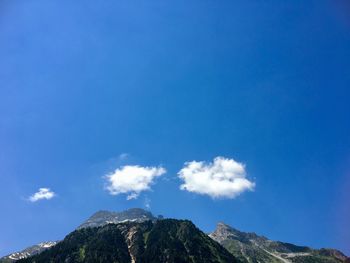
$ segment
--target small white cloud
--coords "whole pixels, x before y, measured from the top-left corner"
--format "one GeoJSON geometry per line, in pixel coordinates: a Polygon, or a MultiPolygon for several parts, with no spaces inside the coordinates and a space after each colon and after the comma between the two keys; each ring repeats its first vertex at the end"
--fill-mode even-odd
{"type": "Polygon", "coordinates": [[[39,188],[38,192],[34,193],[33,195],[29,197],[29,201],[33,202],[37,202],[37,201],[45,199],[48,200],[54,198],[56,194],[48,188],[39,188]]]}
{"type": "Polygon", "coordinates": [[[137,199],[137,198],[139,194],[137,193],[132,193],[128,195],[126,199],[128,200],[137,199]]]}
{"type": "Polygon", "coordinates": [[[246,174],[245,165],[234,160],[222,157],[216,157],[212,163],[194,161],[185,163],[184,167],[178,172],[178,175],[184,182],[179,189],[200,194],[208,195],[214,198],[234,198],[245,191],[250,190],[250,191],[254,190],[255,183],[250,181],[246,178],[246,174]]]}
{"type": "Polygon", "coordinates": [[[160,176],[166,173],[166,170],[162,167],[144,167],[136,165],[127,165],[115,170],[114,172],[106,176],[108,183],[107,189],[111,195],[128,194],[127,200],[136,199],[142,191],[149,190],[151,185],[154,181],[155,178],[160,176]]]}

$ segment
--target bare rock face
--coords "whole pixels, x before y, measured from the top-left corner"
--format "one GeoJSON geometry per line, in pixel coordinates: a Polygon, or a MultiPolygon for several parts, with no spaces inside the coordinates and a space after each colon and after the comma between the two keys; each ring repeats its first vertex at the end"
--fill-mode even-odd
{"type": "Polygon", "coordinates": [[[145,233],[147,233],[152,229],[153,225],[152,221],[150,221],[146,222],[146,221],[142,223],[138,223],[130,222],[131,223],[118,224],[117,226],[124,238],[127,245],[129,254],[131,258],[131,263],[139,262],[138,261],[139,256],[143,254],[145,250],[145,233]]]}
{"type": "Polygon", "coordinates": [[[220,243],[229,238],[236,236],[234,233],[234,229],[229,227],[229,226],[221,222],[217,224],[217,227],[214,232],[210,233],[209,236],[213,239],[220,243]]]}
{"type": "Polygon", "coordinates": [[[254,233],[248,233],[242,232],[229,226],[222,222],[217,223],[217,227],[214,232],[212,232],[209,236],[218,242],[223,242],[224,240],[231,239],[236,239],[242,241],[248,241],[252,239],[253,239],[260,242],[262,239],[263,241],[268,240],[264,237],[260,237],[258,236],[254,233]]]}
{"type": "Polygon", "coordinates": [[[137,222],[143,222],[149,220],[153,221],[157,219],[157,218],[153,216],[151,212],[138,208],[133,208],[125,211],[119,212],[103,211],[99,211],[94,214],[87,220],[81,225],[77,228],[79,229],[89,227],[97,227],[112,223],[116,224],[128,221],[137,222]]]}

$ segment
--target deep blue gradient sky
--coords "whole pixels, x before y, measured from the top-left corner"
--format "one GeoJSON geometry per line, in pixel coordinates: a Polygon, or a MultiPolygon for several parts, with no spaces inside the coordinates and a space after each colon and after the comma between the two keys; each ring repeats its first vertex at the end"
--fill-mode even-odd
{"type": "Polygon", "coordinates": [[[350,13],[342,1],[324,0],[211,1],[207,0],[151,1],[110,0],[102,1],[0,0],[0,256],[41,241],[61,239],[95,211],[100,209],[121,210],[132,207],[144,207],[146,200],[150,201],[152,212],[170,217],[190,219],[205,231],[212,231],[219,220],[244,231],[253,231],[273,239],[316,247],[335,247],[350,255],[350,21],[350,13]],[[175,175],[187,160],[210,161],[216,156],[224,156],[245,163],[248,175],[256,184],[255,192],[246,192],[235,199],[217,200],[179,190],[180,181],[175,175]],[[111,196],[104,188],[104,175],[125,164],[163,165],[169,172],[157,180],[151,191],[142,193],[137,200],[126,201],[124,196],[111,196]],[[34,203],[26,199],[40,187],[49,187],[58,194],[55,198],[34,203]],[[118,158],[123,153],[129,153],[128,158],[118,158]]]}

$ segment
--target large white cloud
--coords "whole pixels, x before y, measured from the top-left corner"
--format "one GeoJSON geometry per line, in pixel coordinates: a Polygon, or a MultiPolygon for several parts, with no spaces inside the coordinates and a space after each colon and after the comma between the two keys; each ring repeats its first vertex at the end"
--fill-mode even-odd
{"type": "Polygon", "coordinates": [[[56,194],[48,188],[39,188],[39,190],[35,193],[29,197],[29,201],[33,202],[37,202],[37,201],[45,199],[48,200],[54,198],[56,194]]]}
{"type": "Polygon", "coordinates": [[[166,173],[166,170],[162,167],[144,167],[136,165],[127,165],[115,170],[113,173],[107,175],[106,178],[108,182],[107,190],[113,195],[124,194],[128,194],[127,200],[136,199],[142,191],[149,190],[151,185],[154,181],[155,178],[160,176],[166,173]]]}
{"type": "Polygon", "coordinates": [[[184,167],[178,172],[178,176],[185,182],[180,187],[180,189],[195,193],[212,196],[212,198],[234,198],[243,192],[248,190],[253,191],[256,183],[249,181],[246,177],[245,165],[234,160],[222,157],[216,157],[212,163],[193,161],[185,163],[184,167]]]}

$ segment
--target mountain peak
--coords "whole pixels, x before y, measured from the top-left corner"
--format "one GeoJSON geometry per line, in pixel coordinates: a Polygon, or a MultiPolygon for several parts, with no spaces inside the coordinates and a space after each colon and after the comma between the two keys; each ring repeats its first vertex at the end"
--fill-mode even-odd
{"type": "Polygon", "coordinates": [[[212,238],[220,243],[222,241],[232,237],[237,237],[240,235],[240,231],[237,230],[228,225],[223,222],[218,222],[216,228],[214,232],[209,235],[212,238]]]}
{"type": "Polygon", "coordinates": [[[223,222],[218,222],[216,226],[216,231],[218,230],[233,231],[239,231],[237,230],[223,222]]]}
{"type": "Polygon", "coordinates": [[[100,210],[95,213],[87,220],[83,224],[78,227],[78,229],[90,227],[97,227],[112,223],[114,224],[121,223],[127,221],[141,222],[149,220],[153,221],[157,219],[152,213],[143,209],[139,208],[131,208],[124,211],[119,212],[103,210],[100,210]]]}

